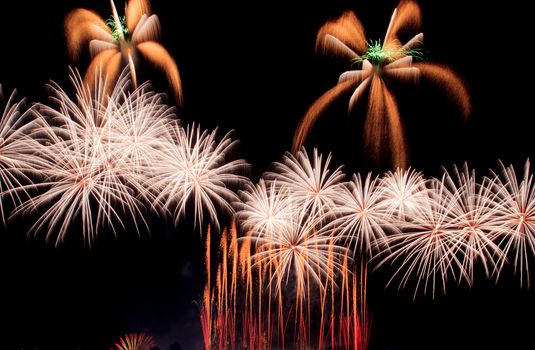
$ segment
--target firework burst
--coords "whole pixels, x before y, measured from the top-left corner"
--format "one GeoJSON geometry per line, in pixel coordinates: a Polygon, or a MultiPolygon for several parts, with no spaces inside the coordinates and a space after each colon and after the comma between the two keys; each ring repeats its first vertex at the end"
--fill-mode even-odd
{"type": "Polygon", "coordinates": [[[30,187],[34,187],[31,177],[35,172],[35,166],[41,162],[39,156],[34,153],[34,147],[37,145],[40,138],[40,130],[43,124],[43,120],[35,118],[32,111],[24,110],[25,100],[17,101],[15,90],[10,96],[4,105],[2,87],[0,86],[0,137],[0,214],[5,225],[4,202],[9,198],[16,205],[22,203],[23,198],[30,198],[27,191],[30,187]]]}
{"type": "Polygon", "coordinates": [[[115,344],[117,350],[148,350],[155,346],[156,343],[153,337],[145,334],[146,333],[130,333],[120,338],[118,343],[115,344]]]}
{"type": "Polygon", "coordinates": [[[512,166],[506,167],[500,161],[501,173],[496,175],[497,180],[493,189],[497,195],[500,203],[497,228],[494,234],[494,238],[505,253],[501,258],[499,268],[500,272],[507,260],[507,256],[512,256],[514,270],[520,274],[520,284],[523,285],[525,278],[528,288],[530,284],[529,261],[535,253],[535,190],[533,180],[533,176],[530,172],[530,163],[528,159],[525,165],[522,173],[522,177],[517,177],[515,170],[512,166]]]}
{"type": "Polygon", "coordinates": [[[92,59],[87,71],[84,82],[92,87],[96,77],[102,73],[108,78],[107,82],[111,87],[121,71],[121,67],[123,60],[127,62],[134,85],[137,88],[136,70],[135,65],[140,55],[165,73],[178,103],[182,103],[182,87],[178,69],[174,60],[163,46],[157,42],[160,31],[160,25],[158,17],[150,12],[150,3],[146,0],[130,0],[126,5],[125,16],[121,18],[116,10],[113,0],[109,0],[112,10],[111,20],[105,21],[97,14],[87,9],[76,9],[67,15],[65,22],[65,31],[70,54],[73,59],[78,59],[84,46],[89,42],[89,49],[92,59]]]}
{"type": "Polygon", "coordinates": [[[385,248],[377,244],[377,242],[383,242],[386,235],[385,230],[396,233],[397,229],[395,223],[385,209],[382,190],[379,179],[370,174],[363,180],[360,174],[354,175],[352,179],[347,185],[336,200],[336,207],[334,211],[336,218],[324,227],[337,233],[336,235],[348,241],[350,246],[353,246],[354,250],[356,256],[361,256],[366,263],[372,256],[374,252],[381,251],[385,248]]]}
{"type": "Polygon", "coordinates": [[[357,17],[351,12],[344,13],[340,18],[326,23],[319,31],[316,43],[317,51],[347,59],[353,64],[360,64],[360,69],[344,72],[340,77],[337,85],[320,97],[309,109],[301,120],[295,133],[292,152],[296,153],[303,144],[315,123],[333,101],[353,89],[349,104],[349,114],[364,96],[367,90],[369,93],[367,114],[364,125],[364,142],[369,155],[375,160],[380,160],[386,147],[389,161],[396,167],[406,167],[408,156],[402,121],[400,117],[395,98],[387,84],[390,79],[405,82],[414,82],[423,76],[443,87],[459,106],[465,118],[471,110],[466,87],[458,77],[448,68],[438,65],[426,63],[413,64],[413,59],[422,56],[419,48],[423,42],[423,34],[418,34],[402,45],[398,37],[401,31],[407,29],[419,29],[421,21],[421,11],[414,1],[402,1],[394,11],[383,42],[379,41],[367,42],[363,27],[357,17]]]}
{"type": "Polygon", "coordinates": [[[144,222],[141,212],[143,204],[139,198],[146,198],[147,191],[141,186],[140,171],[135,167],[148,162],[139,160],[138,156],[151,157],[167,142],[165,137],[171,115],[168,108],[161,103],[161,98],[149,92],[145,85],[132,94],[127,94],[128,76],[123,74],[112,94],[108,96],[105,90],[105,80],[100,76],[96,82],[96,94],[92,95],[77,74],[73,72],[71,79],[76,90],[76,99],[72,100],[57,84],[51,84],[54,107],[42,105],[36,107],[36,113],[40,119],[49,121],[42,128],[43,140],[34,143],[33,153],[41,159],[34,170],[40,177],[40,186],[48,188],[15,209],[14,214],[44,210],[31,228],[31,233],[46,230],[48,239],[57,232],[56,244],[63,241],[71,224],[79,218],[82,223],[82,236],[91,245],[101,226],[108,226],[115,233],[117,224],[124,228],[125,217],[139,230],[137,216],[144,222]],[[136,134],[126,132],[135,128],[136,134]],[[151,138],[157,134],[163,139],[151,138]],[[151,142],[141,145],[150,137],[151,142]],[[141,129],[140,125],[148,126],[141,129]]]}
{"type": "Polygon", "coordinates": [[[301,207],[313,217],[318,216],[323,219],[334,209],[336,199],[342,192],[345,175],[340,167],[336,168],[332,173],[329,167],[331,160],[331,155],[329,154],[324,163],[322,155],[318,153],[317,149],[314,149],[312,157],[309,157],[306,151],[303,148],[295,157],[289,153],[284,156],[282,163],[274,163],[274,172],[267,173],[265,177],[280,187],[284,188],[293,199],[297,208],[301,207]]]}
{"type": "Polygon", "coordinates": [[[381,177],[380,183],[382,195],[382,204],[385,208],[387,214],[392,216],[398,220],[409,220],[416,208],[420,205],[422,201],[426,199],[426,181],[421,173],[410,168],[405,170],[398,168],[395,172],[389,171],[381,177]]]}
{"type": "Polygon", "coordinates": [[[228,187],[247,182],[246,178],[236,174],[245,168],[246,164],[243,160],[226,161],[237,142],[232,140],[227,133],[219,142],[216,137],[217,130],[210,132],[201,132],[200,127],[194,125],[185,129],[177,125],[170,131],[173,142],[167,148],[163,149],[159,157],[152,162],[153,177],[146,180],[146,186],[151,191],[155,205],[165,212],[172,213],[175,218],[175,224],[185,214],[188,203],[192,202],[194,209],[195,225],[202,223],[205,210],[215,227],[219,227],[217,212],[218,206],[231,213],[235,212],[230,203],[237,202],[238,196],[228,187]]]}
{"type": "Polygon", "coordinates": [[[254,235],[259,237],[268,236],[273,233],[284,229],[291,220],[292,216],[293,200],[288,194],[287,190],[278,186],[275,181],[267,185],[264,179],[260,179],[257,185],[249,185],[247,190],[241,192],[242,202],[237,203],[240,209],[238,212],[238,218],[242,227],[248,232],[254,232],[254,235]]]}
{"type": "Polygon", "coordinates": [[[458,277],[459,281],[464,279],[470,286],[473,284],[475,264],[479,262],[484,269],[486,277],[496,270],[498,261],[504,258],[503,251],[492,241],[492,234],[501,228],[497,218],[501,207],[499,199],[493,191],[496,179],[483,178],[482,183],[478,183],[474,171],[470,171],[466,163],[460,171],[456,166],[451,174],[446,172],[443,182],[454,195],[454,203],[452,210],[457,233],[457,237],[460,241],[458,254],[462,259],[462,266],[458,277]]]}
{"type": "Polygon", "coordinates": [[[470,250],[464,241],[458,234],[456,223],[457,218],[454,212],[457,201],[457,194],[451,193],[442,181],[434,179],[429,181],[429,190],[426,194],[428,198],[417,207],[411,221],[404,223],[401,232],[385,237],[383,243],[388,245],[390,249],[382,252],[375,257],[379,259],[378,267],[390,263],[400,262],[387,285],[391,285],[396,278],[400,278],[399,288],[404,288],[413,277],[415,281],[415,298],[420,288],[424,294],[430,292],[434,298],[437,287],[441,287],[445,294],[448,278],[466,275],[465,267],[463,263],[463,258],[457,255],[470,250]]]}

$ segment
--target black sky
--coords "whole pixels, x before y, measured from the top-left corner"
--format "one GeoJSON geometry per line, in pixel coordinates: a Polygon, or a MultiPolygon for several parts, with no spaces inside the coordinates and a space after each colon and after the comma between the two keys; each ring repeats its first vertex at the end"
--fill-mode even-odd
{"type": "MultiPolygon", "coordinates": [[[[150,218],[151,234],[120,233],[117,240],[105,230],[91,251],[75,238],[58,248],[44,242],[44,236],[26,237],[25,228],[32,218],[21,218],[0,229],[0,260],[2,337],[8,349],[106,349],[124,332],[145,330],[158,338],[163,349],[176,340],[186,349],[196,349],[200,335],[195,304],[202,287],[202,243],[198,232],[187,221],[177,229],[159,218],[150,218]]],[[[152,1],[153,9],[162,23],[162,43],[176,59],[184,86],[185,106],[179,116],[185,123],[200,122],[205,129],[219,127],[223,133],[232,130],[240,142],[236,155],[252,163],[251,177],[257,177],[289,149],[297,122],[312,102],[334,84],[346,65],[331,59],[314,56],[315,35],[321,24],[348,9],[354,10],[371,38],[382,38],[396,1],[376,0],[283,1],[152,1]]],[[[465,125],[440,90],[430,85],[395,88],[406,129],[413,166],[429,175],[440,175],[440,167],[467,161],[483,175],[500,160],[520,166],[535,152],[531,128],[534,73],[527,48],[531,47],[533,31],[527,5],[518,0],[495,4],[454,0],[421,0],[427,56],[430,61],[449,65],[465,79],[472,96],[473,114],[465,125]]],[[[372,347],[379,349],[526,349],[535,347],[534,292],[522,290],[513,276],[507,276],[496,286],[482,278],[473,289],[452,286],[446,297],[439,296],[434,302],[425,297],[413,303],[411,294],[382,289],[386,278],[378,273],[371,278],[372,347]]],[[[59,1],[13,1],[0,7],[0,81],[6,94],[15,88],[32,102],[46,102],[45,84],[51,79],[68,88],[68,61],[63,33],[63,17],[76,6],[94,9],[105,17],[110,13],[107,0],[63,0],[59,1]]],[[[355,123],[335,111],[344,110],[344,100],[322,119],[307,146],[318,145],[323,152],[333,151],[336,165],[345,164],[347,171],[376,170],[362,159],[355,123]]],[[[153,80],[158,91],[168,89],[158,73],[149,69],[141,77],[153,80]]],[[[84,70],[87,62],[80,62],[79,69],[84,70]]]]}

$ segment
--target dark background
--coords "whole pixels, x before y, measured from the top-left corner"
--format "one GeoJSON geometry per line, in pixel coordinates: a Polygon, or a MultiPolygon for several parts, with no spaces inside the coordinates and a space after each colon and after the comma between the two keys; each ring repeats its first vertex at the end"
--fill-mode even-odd
{"type": "MultiPolygon", "coordinates": [[[[29,218],[17,218],[0,229],[1,349],[109,349],[117,338],[126,332],[143,330],[155,336],[162,349],[179,342],[184,349],[201,349],[198,313],[194,301],[199,300],[203,282],[203,245],[199,230],[186,218],[178,228],[162,219],[149,217],[151,233],[120,232],[118,237],[104,230],[91,250],[80,241],[78,229],[72,229],[66,243],[58,247],[46,242],[44,236],[26,237],[29,218]]],[[[184,86],[185,105],[178,116],[186,123],[197,121],[205,128],[219,127],[222,133],[232,130],[241,143],[235,155],[252,163],[250,175],[254,180],[290,148],[296,125],[308,106],[335,83],[339,74],[348,67],[343,62],[314,56],[315,35],[321,24],[348,9],[355,10],[371,39],[382,38],[396,1],[371,0],[293,1],[152,1],[152,5],[162,24],[162,43],[176,60],[184,86]]],[[[527,49],[533,45],[531,19],[523,1],[478,5],[459,0],[419,0],[423,13],[427,57],[430,61],[450,65],[468,82],[474,108],[470,121],[464,124],[453,106],[434,85],[393,86],[405,124],[411,155],[411,165],[431,176],[440,175],[440,167],[467,162],[483,175],[501,159],[520,168],[534,152],[531,126],[533,69],[527,49]]],[[[420,297],[413,303],[411,292],[384,291],[385,277],[378,273],[370,277],[369,303],[373,314],[372,339],[373,349],[535,349],[534,293],[520,288],[518,279],[507,275],[496,285],[482,278],[471,289],[451,283],[447,296],[420,297]]],[[[0,8],[0,81],[6,95],[16,88],[20,97],[27,97],[30,102],[47,101],[45,84],[51,79],[68,89],[68,60],[63,32],[63,18],[72,8],[83,7],[95,10],[106,18],[110,13],[108,1],[66,0],[58,1],[11,1],[0,8]]],[[[369,164],[362,155],[358,125],[362,113],[348,118],[343,111],[348,99],[341,99],[319,122],[306,147],[318,146],[322,152],[334,152],[334,165],[345,164],[347,173],[359,170],[382,170],[369,164]]],[[[141,64],[141,79],[152,79],[157,90],[167,91],[163,75],[141,64]]],[[[88,59],[77,64],[82,71],[87,67],[88,59]]]]}

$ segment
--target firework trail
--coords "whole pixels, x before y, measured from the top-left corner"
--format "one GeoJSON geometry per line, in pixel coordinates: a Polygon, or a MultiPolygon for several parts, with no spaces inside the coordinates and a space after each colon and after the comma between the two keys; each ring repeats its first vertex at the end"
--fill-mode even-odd
{"type": "Polygon", "coordinates": [[[222,139],[218,141],[216,137],[217,129],[211,132],[201,131],[200,127],[194,125],[185,129],[176,125],[170,131],[173,142],[168,145],[162,151],[157,159],[151,160],[153,172],[152,176],[146,180],[145,186],[150,190],[156,207],[165,212],[173,213],[176,224],[181,216],[185,215],[188,203],[192,202],[194,207],[195,225],[202,223],[205,210],[214,226],[219,228],[219,223],[216,206],[222,207],[226,212],[233,214],[234,210],[231,204],[239,199],[236,194],[228,186],[237,186],[248,181],[245,177],[235,174],[246,167],[245,161],[241,160],[225,162],[238,142],[231,139],[229,134],[224,135],[222,139]]]}
{"type": "Polygon", "coordinates": [[[117,350],[148,350],[157,345],[155,341],[153,337],[145,334],[146,333],[130,333],[120,338],[118,343],[114,344],[117,350]]]}
{"type": "Polygon", "coordinates": [[[135,64],[141,56],[166,74],[168,81],[178,103],[182,105],[182,87],[178,69],[174,60],[163,46],[157,42],[160,31],[160,25],[158,17],[150,12],[150,3],[146,0],[130,0],[126,5],[125,16],[120,18],[113,1],[111,0],[112,18],[105,22],[98,14],[86,9],[76,9],[69,13],[65,20],[65,32],[70,55],[74,60],[78,59],[83,48],[89,43],[89,49],[92,59],[85,76],[84,83],[92,87],[95,81],[95,77],[103,73],[107,80],[109,90],[121,72],[123,61],[127,62],[135,89],[137,85],[136,71],[135,64]]]}
{"type": "Polygon", "coordinates": [[[260,256],[266,249],[273,249],[278,240],[267,235],[258,240],[247,235],[238,239],[236,227],[232,226],[230,230],[224,229],[219,246],[219,262],[212,265],[211,238],[210,229],[206,235],[206,283],[200,307],[200,317],[206,349],[241,349],[245,348],[264,349],[294,349],[324,348],[328,345],[342,349],[366,349],[369,333],[369,318],[365,306],[364,279],[356,273],[349,273],[350,258],[345,253],[341,255],[331,238],[325,250],[319,242],[306,245],[304,241],[315,239],[306,237],[294,251],[287,249],[286,256],[292,255],[295,263],[285,266],[286,239],[280,239],[280,260],[270,253],[271,258],[260,256]],[[323,288],[313,288],[313,273],[317,273],[323,288]],[[293,277],[301,274],[303,279],[301,283],[287,277],[290,273],[293,277]],[[319,258],[325,261],[321,266],[312,266],[319,258]],[[326,276],[321,276],[321,270],[325,272],[326,276]],[[312,265],[306,268],[302,263],[312,265]],[[302,295],[296,295],[300,290],[302,295]]]}
{"type": "Polygon", "coordinates": [[[333,101],[352,90],[353,92],[349,101],[348,112],[352,112],[358,102],[368,94],[368,108],[364,126],[364,141],[367,151],[374,160],[379,160],[384,156],[383,151],[387,150],[387,157],[394,167],[406,167],[408,157],[403,124],[399,114],[395,98],[387,84],[388,80],[397,80],[403,82],[415,82],[422,76],[444,88],[452,100],[456,102],[466,119],[470,111],[470,103],[467,90],[462,81],[448,67],[427,63],[413,64],[413,59],[422,57],[420,47],[423,42],[423,34],[417,34],[402,46],[397,34],[407,29],[419,30],[421,21],[421,13],[417,3],[410,1],[402,1],[394,11],[383,42],[379,41],[366,41],[364,30],[358,18],[351,12],[346,12],[339,18],[323,25],[318,32],[316,43],[316,51],[350,60],[351,64],[360,64],[360,69],[347,71],[340,75],[338,84],[319,98],[312,105],[300,121],[294,136],[293,153],[297,152],[304,143],[315,123],[333,101]]]}

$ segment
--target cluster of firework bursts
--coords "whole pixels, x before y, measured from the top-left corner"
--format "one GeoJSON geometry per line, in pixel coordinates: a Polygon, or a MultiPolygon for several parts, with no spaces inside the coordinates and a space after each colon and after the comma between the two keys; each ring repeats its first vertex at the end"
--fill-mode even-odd
{"type": "MultiPolygon", "coordinates": [[[[70,73],[75,92],[74,99],[55,83],[50,83],[51,102],[28,107],[13,94],[3,106],[0,122],[0,211],[4,225],[12,217],[24,215],[35,218],[30,233],[41,233],[61,244],[73,226],[80,227],[84,241],[91,245],[101,230],[115,233],[127,227],[136,231],[149,228],[146,218],[148,213],[171,217],[175,224],[191,210],[195,226],[203,233],[203,222],[210,221],[206,235],[206,284],[199,307],[205,349],[308,349],[312,348],[367,349],[371,319],[367,309],[366,292],[368,269],[391,268],[392,274],[388,284],[426,294],[445,293],[450,281],[471,286],[477,273],[497,280],[509,263],[520,277],[521,286],[530,284],[529,266],[535,252],[535,190],[528,162],[519,177],[513,167],[499,163],[500,170],[479,178],[467,165],[444,172],[440,178],[425,178],[421,173],[406,167],[408,160],[403,127],[394,97],[385,82],[389,80],[414,81],[421,75],[435,80],[449,92],[467,118],[471,107],[464,84],[452,71],[441,66],[412,62],[424,37],[420,33],[401,46],[398,31],[420,27],[420,10],[414,2],[404,1],[393,14],[384,42],[366,42],[364,31],[356,16],[349,12],[323,26],[318,35],[317,50],[347,58],[362,68],[343,73],[337,85],[314,103],[298,125],[292,153],[288,153],[254,184],[242,174],[247,165],[244,160],[231,160],[236,141],[228,134],[218,138],[216,132],[202,131],[198,125],[183,126],[163,95],[153,92],[149,83],[137,84],[135,63],[141,56],[165,72],[177,103],[182,104],[181,82],[175,62],[156,40],[160,24],[146,1],[132,0],[127,6],[125,19],[120,18],[112,0],[113,17],[108,24],[92,11],[77,9],[66,19],[68,46],[74,59],[88,43],[93,59],[83,80],[75,70],[70,73]],[[331,159],[314,151],[310,156],[302,146],[315,122],[333,100],[351,90],[350,112],[368,89],[368,110],[364,128],[364,142],[372,159],[388,158],[399,169],[380,175],[354,174],[348,182],[342,168],[331,169],[331,159]],[[234,220],[230,229],[220,230],[221,213],[234,220]],[[210,226],[221,235],[213,243],[210,226]],[[119,72],[124,57],[128,69],[119,72]]],[[[116,344],[118,349],[144,349],[154,345],[153,339],[143,334],[129,334],[116,344]]]]}
{"type": "Polygon", "coordinates": [[[255,184],[241,192],[242,202],[236,204],[239,236],[235,227],[223,232],[215,278],[210,253],[211,241],[208,233],[206,248],[207,282],[203,297],[201,316],[206,348],[322,348],[326,346],[351,349],[366,349],[370,324],[366,304],[366,284],[369,265],[376,269],[389,265],[394,272],[388,284],[414,288],[414,298],[420,292],[434,296],[436,292],[445,292],[449,280],[473,285],[475,272],[478,268],[489,278],[499,278],[506,263],[510,262],[519,274],[521,285],[529,281],[529,263],[534,253],[535,194],[528,162],[519,178],[512,166],[507,167],[500,163],[501,171],[480,179],[466,166],[447,172],[440,178],[425,179],[418,171],[401,169],[379,176],[355,174],[347,183],[341,168],[331,171],[329,156],[325,161],[315,150],[311,158],[302,149],[295,158],[289,153],[255,184]]]}
{"type": "Polygon", "coordinates": [[[234,173],[244,165],[243,161],[226,161],[226,157],[236,143],[227,135],[218,140],[216,133],[203,131],[196,125],[181,127],[172,109],[164,103],[164,96],[153,92],[146,83],[129,93],[128,73],[121,77],[111,95],[105,94],[105,79],[98,77],[92,92],[74,71],[71,76],[76,92],[74,101],[58,86],[51,84],[53,106],[37,104],[25,112],[20,112],[21,104],[9,101],[5,108],[0,131],[0,172],[2,188],[1,198],[3,207],[6,199],[11,198],[14,206],[11,216],[37,214],[37,219],[31,229],[32,234],[45,230],[48,238],[55,236],[58,244],[64,239],[71,224],[80,221],[84,240],[90,244],[103,226],[115,233],[118,227],[124,228],[129,222],[139,232],[142,226],[147,226],[144,218],[149,210],[164,215],[171,213],[176,222],[186,212],[186,203],[194,202],[195,217],[201,222],[206,211],[212,222],[217,223],[216,204],[231,210],[229,203],[238,197],[226,186],[245,180],[234,173]]]}

